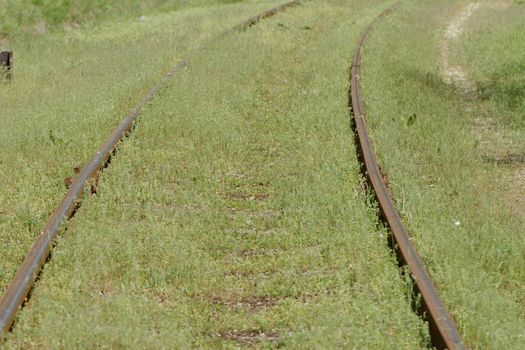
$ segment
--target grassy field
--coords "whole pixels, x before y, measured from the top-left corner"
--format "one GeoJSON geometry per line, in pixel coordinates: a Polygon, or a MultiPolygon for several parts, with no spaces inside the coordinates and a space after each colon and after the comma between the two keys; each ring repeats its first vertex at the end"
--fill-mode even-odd
{"type": "MultiPolygon", "coordinates": [[[[523,268],[525,261],[524,216],[510,194],[520,187],[508,182],[501,174],[505,163],[491,160],[486,145],[490,137],[512,143],[523,154],[523,96],[520,88],[523,84],[523,24],[524,6],[514,2],[497,2],[503,7],[496,12],[492,1],[480,1],[480,9],[471,16],[465,32],[450,47],[450,64],[461,64],[478,89],[473,95],[453,85],[446,84],[440,67],[443,54],[443,37],[449,23],[468,3],[457,1],[406,1],[374,31],[365,52],[362,79],[370,127],[383,169],[387,176],[398,207],[409,226],[415,244],[428,267],[445,301],[458,321],[461,332],[474,349],[522,349],[525,345],[525,272],[523,268]],[[499,129],[492,129],[480,136],[480,122],[489,121],[510,136],[493,134],[499,129]]],[[[491,149],[501,151],[501,144],[492,144],[491,149]]]]}
{"type": "MultiPolygon", "coordinates": [[[[18,348],[318,348],[427,349],[429,337],[425,323],[412,312],[409,283],[400,274],[370,200],[362,188],[350,124],[347,93],[350,63],[360,32],[392,1],[311,0],[204,49],[146,108],[132,136],[123,143],[110,167],[102,174],[98,195],[87,196],[56,248],[28,304],[20,314],[14,331],[0,348],[18,348]]],[[[525,146],[524,5],[517,1],[478,1],[479,7],[461,22],[456,38],[444,44],[445,32],[470,2],[455,0],[406,0],[376,26],[364,51],[362,82],[371,135],[397,205],[409,228],[414,242],[469,345],[475,349],[522,349],[525,345],[525,229],[524,152],[525,146]],[[442,67],[445,54],[448,66],[464,74],[463,83],[448,83],[442,67]]],[[[0,44],[14,49],[16,58],[13,82],[0,85],[0,240],[0,292],[4,291],[41,228],[65,191],[64,181],[74,166],[84,164],[133,105],[162,74],[215,34],[248,17],[284,1],[172,1],[0,1],[0,44]]]]}
{"type": "Polygon", "coordinates": [[[475,18],[468,27],[464,40],[459,43],[461,50],[457,50],[457,60],[466,70],[471,80],[475,82],[476,93],[471,110],[478,115],[474,129],[479,140],[483,159],[493,166],[493,170],[507,187],[504,191],[504,197],[519,216],[525,219],[525,63],[525,47],[523,43],[525,39],[525,25],[523,21],[525,14],[525,4],[515,5],[509,1],[495,4],[489,2],[480,8],[475,18]]]}
{"type": "MultiPolygon", "coordinates": [[[[368,199],[361,189],[347,106],[349,65],[358,35],[367,23],[387,5],[365,0],[353,2],[336,0],[306,3],[221,42],[199,56],[145,111],[134,134],[125,142],[109,169],[102,174],[99,194],[88,198],[59,243],[28,305],[20,315],[15,334],[3,345],[8,348],[278,348],[426,348],[429,336],[424,323],[411,312],[409,288],[398,272],[396,262],[386,245],[384,230],[378,229],[375,212],[366,205],[368,199]]],[[[68,131],[62,135],[81,134],[68,131]]]]}
{"type": "Polygon", "coordinates": [[[216,33],[233,25],[239,21],[280,2],[250,4],[239,4],[181,11],[154,16],[142,23],[132,20],[122,23],[111,23],[94,29],[52,34],[30,41],[24,40],[13,43],[16,59],[12,82],[0,89],[0,120],[2,127],[0,142],[0,180],[3,184],[0,195],[0,292],[4,291],[39,232],[65,192],[64,178],[73,174],[73,166],[85,164],[133,105],[162,74],[185,57],[193,49],[216,33]]]}
{"type": "Polygon", "coordinates": [[[158,13],[178,10],[187,8],[250,1],[236,0],[64,0],[60,1],[54,0],[0,0],[0,44],[7,42],[12,38],[28,35],[41,35],[50,30],[63,29],[71,29],[83,25],[92,25],[105,20],[147,15],[151,13],[158,13]]]}

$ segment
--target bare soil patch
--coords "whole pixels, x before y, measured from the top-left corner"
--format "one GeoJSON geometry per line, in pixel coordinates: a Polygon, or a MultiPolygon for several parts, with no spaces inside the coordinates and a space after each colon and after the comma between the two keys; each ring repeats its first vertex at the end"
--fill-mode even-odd
{"type": "Polygon", "coordinates": [[[466,6],[448,23],[442,40],[440,45],[441,57],[441,68],[444,80],[449,84],[454,85],[463,92],[468,93],[473,93],[475,90],[475,86],[469,80],[465,71],[460,65],[451,62],[451,47],[459,38],[463,32],[466,23],[474,13],[477,10],[482,6],[477,2],[475,3],[471,3],[466,6]]]}
{"type": "Polygon", "coordinates": [[[251,312],[255,312],[259,310],[271,307],[275,305],[279,302],[280,298],[273,296],[263,296],[259,297],[251,296],[253,297],[226,298],[219,296],[213,296],[212,299],[212,303],[218,305],[223,305],[230,308],[246,310],[251,312]]]}
{"type": "Polygon", "coordinates": [[[274,341],[278,340],[279,336],[279,332],[272,330],[268,331],[264,331],[256,329],[244,330],[226,330],[217,334],[221,339],[226,340],[233,341],[239,344],[244,346],[251,345],[265,341],[274,341]]]}

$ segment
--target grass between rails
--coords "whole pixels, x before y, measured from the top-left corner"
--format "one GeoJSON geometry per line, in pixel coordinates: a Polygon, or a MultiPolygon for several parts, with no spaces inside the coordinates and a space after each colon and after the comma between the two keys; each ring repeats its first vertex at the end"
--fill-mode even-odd
{"type": "Polygon", "coordinates": [[[225,41],[197,59],[146,111],[137,128],[103,176],[99,196],[88,199],[59,242],[28,307],[23,310],[14,336],[6,343],[6,347],[101,348],[201,348],[272,347],[307,348],[425,348],[428,338],[425,326],[411,311],[405,283],[401,280],[396,265],[360,187],[347,106],[348,69],[356,39],[366,24],[385,7],[370,1],[329,1],[321,3],[308,3],[281,14],[225,41]]]}
{"type": "Polygon", "coordinates": [[[95,30],[49,35],[30,42],[19,41],[15,48],[17,58],[13,81],[0,89],[0,180],[3,185],[0,193],[0,292],[4,292],[37,235],[65,192],[64,177],[72,174],[72,167],[85,164],[136,102],[159,77],[205,40],[248,17],[281,2],[265,2],[251,5],[232,5],[189,10],[152,17],[142,24],[134,21],[101,27],[95,30]]]}
{"type": "MultiPolygon", "coordinates": [[[[365,49],[363,71],[361,76],[371,132],[383,170],[389,178],[391,189],[398,207],[408,224],[415,244],[438,287],[446,305],[450,307],[466,340],[473,348],[488,349],[522,349],[525,344],[525,306],[524,270],[525,244],[523,219],[505,198],[507,184],[497,179],[493,164],[487,162],[475,131],[476,121],[480,116],[476,111],[486,108],[488,102],[473,100],[450,85],[444,83],[440,72],[441,42],[448,23],[466,4],[458,1],[407,1],[395,12],[378,25],[365,49]]],[[[492,107],[506,112],[506,119],[517,118],[515,125],[519,124],[519,113],[503,105],[492,107]]],[[[522,11],[516,7],[507,11],[522,11]]],[[[492,51],[483,51],[488,56],[492,51]]]]}

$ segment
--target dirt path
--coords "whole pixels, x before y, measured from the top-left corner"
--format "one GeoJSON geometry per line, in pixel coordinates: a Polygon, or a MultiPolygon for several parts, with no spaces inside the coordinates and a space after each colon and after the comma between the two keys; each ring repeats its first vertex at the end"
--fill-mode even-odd
{"type": "Polygon", "coordinates": [[[469,79],[463,68],[459,65],[450,62],[451,46],[456,42],[463,32],[465,25],[470,18],[482,5],[478,2],[474,3],[470,3],[451,20],[448,24],[441,43],[441,68],[443,76],[446,83],[454,85],[467,94],[475,92],[475,87],[469,79]]]}

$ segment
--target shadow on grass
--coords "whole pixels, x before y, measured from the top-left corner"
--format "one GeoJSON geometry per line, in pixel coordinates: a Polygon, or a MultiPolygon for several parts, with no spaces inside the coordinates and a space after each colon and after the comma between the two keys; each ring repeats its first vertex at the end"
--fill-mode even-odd
{"type": "Polygon", "coordinates": [[[445,83],[442,77],[438,74],[431,72],[418,70],[406,65],[401,72],[406,84],[414,85],[418,87],[422,90],[438,97],[449,100],[458,98],[458,90],[452,85],[445,83]]]}
{"type": "Polygon", "coordinates": [[[492,101],[500,111],[509,112],[507,121],[514,125],[517,124],[525,128],[525,62],[506,62],[497,67],[489,77],[490,78],[486,81],[476,83],[478,94],[478,98],[482,101],[492,101]]]}
{"type": "MultiPolygon", "coordinates": [[[[505,111],[505,120],[511,124],[525,127],[525,62],[517,64],[505,64],[493,74],[488,81],[475,83],[477,94],[468,97],[469,99],[481,101],[491,101],[497,106],[498,110],[505,111]]],[[[458,99],[465,99],[467,97],[452,85],[445,83],[439,74],[418,70],[408,66],[403,68],[403,84],[412,84],[429,93],[437,97],[449,100],[458,99]]]]}
{"type": "Polygon", "coordinates": [[[514,64],[503,64],[491,75],[489,80],[485,82],[480,82],[476,83],[480,100],[493,100],[500,108],[513,112],[522,112],[520,116],[521,122],[525,122],[525,62],[521,62],[514,64]]]}
{"type": "Polygon", "coordinates": [[[502,156],[497,157],[493,156],[489,156],[483,157],[484,162],[492,163],[498,165],[525,165],[525,152],[512,152],[514,153],[509,153],[502,156]]]}

